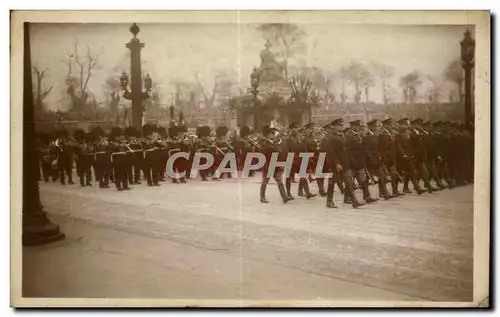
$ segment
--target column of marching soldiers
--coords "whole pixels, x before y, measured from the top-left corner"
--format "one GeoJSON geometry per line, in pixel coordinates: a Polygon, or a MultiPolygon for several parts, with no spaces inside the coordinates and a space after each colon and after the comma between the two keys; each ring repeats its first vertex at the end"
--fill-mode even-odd
{"type": "MultiPolygon", "coordinates": [[[[310,153],[312,157],[307,165],[308,177],[298,178],[298,195],[309,199],[318,195],[311,193],[310,182],[316,182],[321,197],[326,197],[326,207],[336,208],[333,198],[335,185],[344,197],[344,202],[356,208],[380,200],[371,195],[370,186],[378,186],[380,197],[386,200],[412,193],[409,183],[418,195],[463,185],[473,182],[474,166],[474,146],[473,135],[460,124],[448,121],[424,122],[421,118],[410,121],[406,118],[399,120],[394,124],[391,118],[381,121],[371,120],[364,127],[359,120],[351,121],[346,128],[341,117],[322,127],[309,123],[302,127],[293,122],[288,128],[279,130],[265,125],[259,133],[245,126],[228,136],[228,127],[217,127],[214,132],[209,126],[198,127],[195,133],[189,133],[185,125],[172,125],[167,129],[146,123],[141,129],[113,127],[108,134],[99,126],[87,133],[81,129],[74,131],[71,138],[67,131],[62,129],[52,134],[39,133],[40,160],[43,179],[47,182],[51,179],[62,184],[73,184],[72,171],[75,164],[81,187],[92,186],[92,168],[96,184],[101,188],[109,188],[112,181],[118,191],[129,190],[131,185],[139,185],[143,179],[150,186],[160,186],[160,182],[166,181],[166,164],[169,157],[178,152],[188,152],[191,158],[177,158],[172,165],[176,176],[170,180],[177,184],[187,183],[186,175],[190,175],[194,154],[199,151],[213,154],[214,164],[208,169],[199,171],[202,181],[217,180],[231,177],[231,173],[220,173],[218,169],[219,164],[227,153],[235,153],[238,169],[242,170],[247,153],[260,152],[267,158],[262,170],[262,182],[260,188],[260,201],[267,204],[266,189],[271,177],[276,181],[279,192],[284,203],[294,199],[291,188],[300,169],[301,159],[297,153],[310,153]],[[277,153],[279,161],[285,161],[288,153],[295,153],[290,175],[284,178],[284,169],[279,166],[271,176],[267,171],[272,153],[277,153]],[[331,173],[332,177],[312,179],[321,152],[326,154],[322,172],[331,173]],[[363,201],[358,200],[355,191],[361,189],[363,201]]],[[[254,176],[256,171],[250,171],[249,176],[254,176]]]]}

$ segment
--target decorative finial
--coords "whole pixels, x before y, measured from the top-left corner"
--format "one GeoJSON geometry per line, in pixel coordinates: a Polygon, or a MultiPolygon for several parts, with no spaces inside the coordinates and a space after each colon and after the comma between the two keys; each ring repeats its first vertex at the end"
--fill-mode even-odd
{"type": "Polygon", "coordinates": [[[140,30],[139,26],[135,23],[132,23],[134,24],[130,27],[130,31],[134,36],[135,39],[137,35],[140,31],[140,30]]]}

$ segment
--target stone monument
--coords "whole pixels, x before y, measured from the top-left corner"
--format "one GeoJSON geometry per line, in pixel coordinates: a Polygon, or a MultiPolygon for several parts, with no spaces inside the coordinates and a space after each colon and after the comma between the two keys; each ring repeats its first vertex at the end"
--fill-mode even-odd
{"type": "Polygon", "coordinates": [[[259,92],[262,99],[266,99],[271,95],[276,94],[280,96],[287,101],[291,93],[291,91],[288,82],[284,75],[284,71],[286,66],[284,62],[280,62],[276,59],[276,55],[271,50],[272,45],[269,40],[265,43],[265,48],[260,53],[261,62],[259,70],[260,74],[260,79],[259,92]]]}

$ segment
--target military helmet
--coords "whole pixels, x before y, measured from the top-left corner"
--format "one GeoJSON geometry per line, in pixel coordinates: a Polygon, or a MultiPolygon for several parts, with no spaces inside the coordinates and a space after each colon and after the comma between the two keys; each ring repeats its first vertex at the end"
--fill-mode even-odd
{"type": "Polygon", "coordinates": [[[84,140],[86,136],[86,132],[82,129],[78,129],[73,132],[73,137],[76,141],[80,141],[84,140]]]}
{"type": "Polygon", "coordinates": [[[240,129],[240,137],[244,137],[249,135],[250,133],[251,135],[251,131],[249,127],[247,126],[242,126],[240,129]]]}
{"type": "Polygon", "coordinates": [[[130,126],[126,128],[124,132],[126,137],[139,137],[140,135],[140,131],[136,128],[132,126],[130,126]]]}
{"type": "Polygon", "coordinates": [[[224,126],[219,126],[221,127],[217,127],[216,132],[216,136],[219,137],[225,136],[228,132],[228,128],[224,126]]]}
{"type": "Polygon", "coordinates": [[[93,128],[90,133],[96,139],[101,138],[99,137],[104,137],[106,134],[102,127],[98,126],[94,128],[93,128]]]}

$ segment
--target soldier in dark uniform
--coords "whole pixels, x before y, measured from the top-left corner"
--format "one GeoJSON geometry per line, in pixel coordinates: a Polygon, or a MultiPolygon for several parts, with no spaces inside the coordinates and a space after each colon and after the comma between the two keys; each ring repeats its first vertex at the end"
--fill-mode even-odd
{"type": "MultiPolygon", "coordinates": [[[[307,145],[300,140],[299,131],[298,132],[299,127],[298,123],[293,123],[289,125],[290,132],[288,137],[286,140],[287,153],[294,153],[294,158],[289,176],[286,180],[285,184],[286,190],[288,197],[293,199],[293,196],[291,194],[291,182],[295,179],[295,175],[299,173],[300,167],[302,161],[299,155],[302,152],[307,152],[307,145]]],[[[303,196],[304,192],[306,197],[308,199],[315,197],[317,195],[310,192],[309,184],[307,178],[302,177],[299,179],[298,192],[299,196],[303,196]]]]}
{"type": "Polygon", "coordinates": [[[159,172],[159,181],[165,181],[166,179],[166,165],[168,157],[168,148],[166,144],[167,138],[168,140],[167,130],[163,127],[158,127],[157,130],[160,139],[158,152],[159,158],[158,162],[159,166],[158,168],[159,172]]]}
{"type": "Polygon", "coordinates": [[[380,152],[381,150],[382,162],[383,166],[389,175],[391,180],[392,192],[392,196],[403,196],[404,193],[399,192],[398,185],[399,181],[402,181],[398,172],[396,168],[395,159],[394,138],[394,134],[392,130],[392,120],[393,119],[389,118],[382,121],[382,128],[380,131],[379,136],[380,152]]]}
{"type": "MultiPolygon", "coordinates": [[[[368,203],[373,203],[379,200],[375,198],[372,198],[369,189],[369,180],[366,171],[367,159],[367,155],[365,147],[363,143],[363,137],[360,132],[361,128],[361,124],[360,120],[355,120],[350,122],[350,128],[345,137],[346,144],[352,175],[357,180],[359,185],[363,192],[363,199],[368,203]]],[[[345,193],[345,200],[352,199],[352,195],[345,193]]]]}
{"type": "Polygon", "coordinates": [[[41,166],[43,178],[45,182],[48,182],[51,177],[54,183],[58,180],[58,171],[53,166],[53,162],[57,160],[57,153],[53,147],[54,147],[52,143],[51,134],[41,133],[39,138],[40,142],[40,156],[41,166]]]}
{"type": "Polygon", "coordinates": [[[425,138],[426,136],[422,131],[421,123],[422,124],[424,120],[417,118],[411,122],[410,135],[410,142],[412,149],[414,163],[417,174],[416,178],[418,182],[422,178],[425,186],[428,192],[431,193],[438,190],[430,184],[430,178],[428,170],[426,164],[427,155],[425,138]]]}
{"type": "Polygon", "coordinates": [[[247,153],[252,152],[252,146],[247,137],[251,134],[251,129],[247,126],[242,126],[239,131],[239,136],[234,140],[233,145],[235,151],[237,163],[238,171],[242,171],[244,167],[244,163],[246,158],[247,153]]]}
{"type": "Polygon", "coordinates": [[[156,128],[148,123],[143,126],[143,136],[147,139],[143,145],[144,153],[143,168],[144,166],[144,176],[147,181],[148,186],[160,186],[159,181],[159,172],[158,168],[159,166],[158,162],[159,158],[158,143],[154,134],[156,133],[156,128]]]}
{"type": "Polygon", "coordinates": [[[365,146],[367,155],[366,167],[369,173],[377,177],[378,181],[379,191],[379,195],[386,200],[393,198],[394,196],[389,194],[387,188],[386,183],[389,176],[386,173],[383,164],[381,153],[381,148],[379,138],[378,125],[378,121],[379,120],[375,119],[368,122],[367,125],[368,128],[363,138],[363,142],[365,146]]]}
{"type": "Polygon", "coordinates": [[[263,178],[260,190],[260,203],[270,203],[266,198],[266,189],[271,177],[273,177],[277,183],[280,194],[284,203],[286,203],[292,199],[287,195],[285,188],[282,181],[283,173],[283,167],[276,167],[273,175],[269,174],[269,169],[272,153],[279,153],[278,159],[283,159],[283,153],[286,159],[286,148],[284,147],[283,140],[276,136],[275,135],[276,129],[267,125],[262,128],[262,133],[264,137],[262,140],[261,150],[264,155],[266,159],[263,169],[263,178]]]}
{"type": "Polygon", "coordinates": [[[111,155],[111,160],[113,168],[114,173],[115,185],[118,191],[126,190],[130,189],[128,185],[128,172],[129,164],[127,154],[128,150],[126,142],[125,137],[121,128],[117,127],[113,127],[109,136],[110,143],[109,144],[111,155]]]}
{"type": "MultiPolygon", "coordinates": [[[[315,126],[312,122],[304,125],[304,135],[303,142],[305,146],[306,152],[313,153],[313,157],[310,159],[308,169],[311,173],[315,172],[319,158],[321,142],[321,138],[318,138],[313,135],[315,126]]],[[[321,197],[326,197],[326,192],[324,186],[324,178],[318,177],[316,180],[319,189],[319,193],[321,197]]],[[[322,171],[326,173],[326,170],[322,171]]],[[[325,166],[322,167],[325,169],[325,166]]]]}
{"type": "MultiPolygon", "coordinates": [[[[185,129],[180,126],[171,126],[169,129],[169,138],[170,136],[169,145],[169,157],[177,153],[182,152],[186,152],[186,146],[184,145],[180,136],[180,133],[184,133],[185,129]]],[[[186,183],[186,177],[179,177],[178,174],[182,173],[187,171],[187,165],[189,160],[182,157],[178,157],[173,163],[173,170],[176,176],[172,178],[172,182],[177,184],[182,183],[186,183]]]]}
{"type": "Polygon", "coordinates": [[[79,176],[80,182],[81,187],[92,186],[92,175],[91,170],[93,163],[93,147],[92,149],[90,134],[88,135],[81,129],[79,129],[74,132],[73,136],[77,143],[75,145],[74,151],[76,155],[75,159],[77,174],[79,176]]]}
{"type": "MultiPolygon", "coordinates": [[[[227,141],[226,136],[228,132],[228,127],[223,126],[216,128],[216,136],[217,138],[215,142],[214,149],[214,169],[218,169],[220,164],[222,161],[226,153],[228,153],[233,150],[230,145],[227,141]]],[[[225,177],[231,178],[231,173],[221,173],[217,170],[215,170],[213,176],[213,180],[217,180],[225,177]]]]}
{"type": "MultiPolygon", "coordinates": [[[[196,145],[196,151],[207,153],[212,153],[212,144],[209,138],[210,137],[211,129],[209,126],[200,126],[197,130],[198,141],[196,145]]],[[[210,169],[205,169],[199,171],[202,181],[207,181],[210,176],[210,169]]],[[[206,164],[207,160],[204,158],[200,158],[200,165],[206,164]]]]}
{"type": "Polygon", "coordinates": [[[328,179],[327,196],[327,208],[337,208],[333,200],[335,182],[341,180],[345,183],[344,194],[350,197],[353,208],[363,207],[364,203],[358,201],[355,195],[355,190],[353,180],[353,174],[344,135],[342,131],[343,119],[339,118],[334,120],[325,127],[327,134],[324,138],[321,144],[321,151],[326,153],[326,161],[327,171],[334,175],[328,179]]]}
{"type": "Polygon", "coordinates": [[[395,137],[395,148],[396,152],[395,156],[396,160],[396,165],[403,171],[404,182],[403,193],[411,193],[408,186],[410,180],[412,181],[414,188],[417,192],[420,195],[426,191],[422,190],[417,179],[417,173],[414,164],[412,149],[410,141],[410,135],[408,131],[408,124],[409,122],[407,118],[405,118],[398,121],[398,131],[395,137]]]}
{"type": "Polygon", "coordinates": [[[73,161],[73,148],[71,142],[68,138],[68,133],[65,129],[61,129],[58,134],[58,138],[56,141],[57,155],[58,159],[57,161],[58,165],[59,177],[61,184],[65,185],[66,176],[68,179],[68,184],[74,184],[72,177],[73,161]]]}
{"type": "Polygon", "coordinates": [[[139,130],[134,127],[129,127],[125,129],[125,134],[128,138],[128,146],[130,147],[131,151],[129,155],[131,155],[131,163],[128,168],[129,182],[131,184],[141,184],[141,170],[143,170],[143,163],[144,153],[142,144],[139,138],[140,138],[141,134],[139,130]]]}
{"type": "Polygon", "coordinates": [[[433,127],[432,122],[429,121],[422,124],[419,128],[423,138],[426,150],[426,159],[425,164],[427,168],[429,175],[430,179],[433,179],[438,187],[439,191],[447,187],[442,183],[442,180],[439,175],[437,167],[439,163],[442,158],[439,154],[438,143],[439,133],[433,127]]]}
{"type": "Polygon", "coordinates": [[[96,144],[94,146],[94,170],[96,182],[98,182],[100,188],[109,188],[110,164],[110,159],[109,146],[108,142],[107,137],[104,131],[101,127],[96,127],[91,131],[92,137],[96,140],[96,144]]]}

